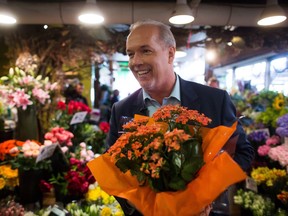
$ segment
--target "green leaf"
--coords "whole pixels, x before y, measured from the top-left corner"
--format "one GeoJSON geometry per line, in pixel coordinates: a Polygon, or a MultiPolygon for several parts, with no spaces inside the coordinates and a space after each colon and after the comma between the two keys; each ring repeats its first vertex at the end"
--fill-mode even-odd
{"type": "Polygon", "coordinates": [[[193,162],[185,163],[181,172],[181,175],[184,180],[188,182],[189,182],[195,178],[195,175],[204,164],[204,162],[202,158],[200,157],[196,157],[198,158],[194,158],[193,162]]]}
{"type": "Polygon", "coordinates": [[[169,185],[170,188],[177,191],[180,190],[184,190],[186,187],[186,183],[183,179],[177,177],[173,178],[170,182],[169,185]]]}
{"type": "Polygon", "coordinates": [[[114,164],[124,173],[125,173],[130,169],[130,165],[131,161],[126,158],[121,158],[114,164]]]}

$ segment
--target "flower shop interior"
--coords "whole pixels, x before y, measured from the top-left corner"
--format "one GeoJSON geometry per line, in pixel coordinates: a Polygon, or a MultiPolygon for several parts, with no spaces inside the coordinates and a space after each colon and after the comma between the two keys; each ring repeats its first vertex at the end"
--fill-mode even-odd
{"type": "Polygon", "coordinates": [[[288,18],[288,0],[145,0],[5,0],[0,2],[0,165],[0,215],[124,215],[118,202],[101,188],[87,166],[88,162],[105,153],[106,149],[105,141],[110,128],[109,121],[113,103],[123,99],[141,87],[129,69],[125,45],[130,25],[136,21],[149,18],[162,22],[170,26],[176,40],[177,50],[174,62],[174,69],[183,79],[207,85],[211,77],[219,80],[219,88],[228,92],[236,108],[236,113],[255,151],[255,158],[246,179],[225,189],[228,200],[217,199],[213,208],[219,210],[218,215],[288,215],[288,18]],[[181,7],[192,19],[187,21],[174,23],[170,17],[178,13],[181,7]],[[79,15],[87,9],[96,14],[85,23],[79,15]],[[268,14],[280,18],[279,22],[264,23],[261,19],[268,14]],[[76,92],[79,85],[82,89],[76,92]]]}

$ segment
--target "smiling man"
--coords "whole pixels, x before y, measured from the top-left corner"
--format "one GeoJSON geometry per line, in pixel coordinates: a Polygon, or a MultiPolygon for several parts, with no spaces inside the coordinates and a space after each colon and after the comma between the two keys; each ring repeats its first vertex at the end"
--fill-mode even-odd
{"type": "MultiPolygon", "coordinates": [[[[212,128],[220,125],[231,126],[237,119],[235,114],[236,110],[227,92],[223,90],[214,88],[189,81],[184,80],[174,72],[173,63],[175,57],[176,47],[175,39],[170,29],[170,27],[160,22],[152,20],[145,20],[137,22],[131,26],[129,36],[127,37],[126,50],[129,57],[129,67],[142,88],[138,90],[126,98],[114,104],[112,108],[110,123],[110,129],[107,141],[108,146],[113,145],[119,136],[123,123],[132,118],[136,114],[151,116],[159,107],[169,104],[179,104],[191,110],[197,110],[201,113],[210,118],[213,122],[208,126],[212,128]]],[[[249,169],[254,156],[254,151],[252,146],[247,140],[246,135],[240,123],[239,123],[235,132],[232,137],[238,142],[232,149],[233,158],[241,167],[244,171],[249,169]]],[[[142,214],[132,207],[126,200],[117,198],[121,205],[126,215],[140,215],[142,214]]],[[[207,211],[204,215],[208,215],[210,209],[208,206],[207,211]]]]}

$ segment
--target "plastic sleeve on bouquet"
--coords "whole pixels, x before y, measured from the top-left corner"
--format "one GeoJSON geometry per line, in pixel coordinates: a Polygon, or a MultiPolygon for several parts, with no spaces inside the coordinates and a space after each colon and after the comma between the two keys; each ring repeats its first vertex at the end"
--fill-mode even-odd
{"type": "Polygon", "coordinates": [[[220,152],[221,149],[231,136],[235,130],[237,122],[231,127],[220,126],[212,129],[206,129],[202,132],[204,137],[203,142],[204,158],[206,163],[199,172],[197,178],[193,180],[188,184],[186,189],[182,191],[172,192],[162,192],[156,193],[148,186],[140,186],[136,178],[131,176],[130,172],[122,173],[111,161],[110,157],[107,153],[89,162],[88,166],[102,189],[109,194],[127,199],[136,206],[137,209],[145,215],[157,216],[160,215],[169,215],[173,216],[180,215],[197,215],[204,208],[211,203],[229,186],[245,179],[247,175],[234,160],[225,152],[220,152]]]}

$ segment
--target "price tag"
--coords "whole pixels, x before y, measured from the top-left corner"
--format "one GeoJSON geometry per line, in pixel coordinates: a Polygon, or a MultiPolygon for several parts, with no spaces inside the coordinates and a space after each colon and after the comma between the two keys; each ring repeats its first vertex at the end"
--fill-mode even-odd
{"type": "Polygon", "coordinates": [[[70,125],[74,124],[81,123],[84,121],[86,116],[88,112],[86,111],[82,111],[84,112],[78,112],[74,114],[72,119],[71,120],[70,125]]]}
{"type": "Polygon", "coordinates": [[[51,210],[51,211],[48,216],[71,216],[71,214],[65,209],[61,208],[57,205],[54,205],[52,209],[51,210]]]}
{"type": "Polygon", "coordinates": [[[100,120],[100,109],[92,109],[92,112],[90,114],[90,120],[92,121],[99,122],[100,120]]]}
{"type": "Polygon", "coordinates": [[[246,180],[246,188],[253,191],[257,193],[258,192],[257,185],[256,181],[252,178],[251,177],[247,177],[246,180]]]}
{"type": "Polygon", "coordinates": [[[36,163],[37,163],[48,158],[52,157],[53,153],[54,155],[55,150],[57,147],[60,148],[58,144],[57,145],[55,144],[51,144],[53,145],[44,146],[46,147],[42,148],[39,154],[36,159],[36,163]]]}

